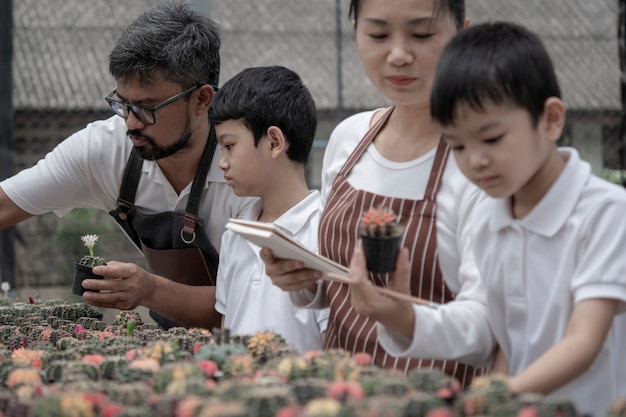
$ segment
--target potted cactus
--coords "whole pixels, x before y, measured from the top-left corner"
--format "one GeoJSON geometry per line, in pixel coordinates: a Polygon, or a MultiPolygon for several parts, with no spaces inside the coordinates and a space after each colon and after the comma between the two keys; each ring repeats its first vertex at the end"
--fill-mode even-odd
{"type": "Polygon", "coordinates": [[[77,295],[82,295],[85,290],[82,286],[83,279],[102,279],[102,276],[98,276],[93,274],[92,270],[94,266],[102,265],[106,265],[106,261],[101,257],[94,254],[94,247],[98,240],[98,235],[92,234],[89,234],[81,236],[81,240],[88,249],[89,255],[83,256],[80,260],[75,262],[74,269],[74,276],[72,292],[77,295]]]}
{"type": "Polygon", "coordinates": [[[404,231],[404,227],[398,223],[396,214],[389,208],[381,206],[371,208],[362,215],[359,227],[359,232],[367,262],[368,271],[384,273],[391,272],[395,269],[396,259],[400,249],[400,246],[404,231]]]}

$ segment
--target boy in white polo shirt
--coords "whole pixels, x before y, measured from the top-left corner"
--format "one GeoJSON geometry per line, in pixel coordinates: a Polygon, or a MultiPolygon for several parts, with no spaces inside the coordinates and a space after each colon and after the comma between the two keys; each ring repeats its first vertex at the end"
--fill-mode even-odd
{"type": "MultiPolygon", "coordinates": [[[[439,62],[432,90],[431,109],[434,118],[439,121],[459,167],[468,178],[486,192],[487,196],[474,208],[471,228],[474,254],[486,294],[490,325],[500,347],[492,371],[505,375],[510,391],[540,393],[574,402],[581,415],[604,416],[613,401],[626,395],[626,262],[626,190],[592,175],[590,164],[581,160],[576,149],[556,147],[565,123],[565,109],[551,60],[541,40],[528,30],[510,23],[486,23],[460,31],[445,47],[439,62]]],[[[417,356],[419,346],[409,344],[414,328],[398,329],[393,312],[401,311],[400,301],[375,293],[369,281],[362,249],[357,247],[350,266],[352,306],[378,320],[380,344],[405,346],[404,356],[417,356]]],[[[391,287],[399,291],[409,291],[408,256],[399,256],[391,287]]],[[[436,343],[449,337],[451,333],[468,332],[465,327],[438,329],[423,343],[436,343]]],[[[480,348],[471,344],[464,348],[469,352],[480,348]]],[[[474,320],[485,320],[483,316],[475,315],[474,320]]]]}
{"type": "MultiPolygon", "coordinates": [[[[222,150],[220,165],[228,184],[238,196],[261,197],[245,215],[245,219],[272,223],[292,238],[314,251],[318,251],[317,238],[319,219],[319,192],[308,190],[304,169],[315,135],[317,120],[315,102],[298,75],[287,68],[276,66],[246,69],[229,80],[214,96],[209,112],[210,121],[215,127],[218,141],[222,150]]],[[[322,348],[322,333],[326,327],[328,310],[299,309],[292,304],[288,294],[272,284],[259,257],[261,248],[227,229],[222,239],[216,289],[216,310],[224,315],[223,326],[230,329],[232,334],[254,334],[258,332],[271,331],[278,333],[301,353],[322,348]]]]}
{"type": "Polygon", "coordinates": [[[494,370],[508,375],[508,387],[513,392],[534,392],[572,400],[583,414],[604,415],[614,399],[626,395],[626,322],[624,313],[626,305],[626,190],[592,175],[590,164],[581,160],[576,149],[556,147],[565,123],[565,109],[551,60],[541,40],[523,27],[507,23],[486,23],[460,32],[446,47],[439,63],[432,93],[432,114],[443,126],[444,134],[463,173],[490,196],[476,208],[472,226],[473,247],[477,263],[487,289],[489,315],[493,331],[500,346],[494,370]]]}

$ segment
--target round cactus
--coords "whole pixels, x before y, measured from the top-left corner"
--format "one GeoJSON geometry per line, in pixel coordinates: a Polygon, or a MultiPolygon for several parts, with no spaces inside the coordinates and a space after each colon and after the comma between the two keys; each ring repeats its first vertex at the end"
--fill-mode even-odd
{"type": "Polygon", "coordinates": [[[430,411],[448,408],[447,403],[436,395],[432,393],[418,392],[413,391],[404,397],[402,407],[397,417],[426,417],[430,411]]]}
{"type": "Polygon", "coordinates": [[[97,367],[90,363],[82,361],[72,361],[60,360],[50,363],[45,370],[45,378],[48,383],[57,382],[70,382],[82,380],[90,380],[94,381],[98,379],[99,372],[97,367]]]}
{"type": "Polygon", "coordinates": [[[407,377],[410,384],[415,390],[431,393],[437,393],[442,388],[449,386],[454,383],[454,378],[438,370],[427,370],[416,368],[408,372],[407,377]]]}
{"type": "Polygon", "coordinates": [[[120,381],[126,381],[129,373],[130,373],[129,366],[127,359],[123,356],[116,355],[118,356],[109,356],[105,357],[104,361],[100,365],[101,378],[106,379],[120,381]]]}
{"type": "Polygon", "coordinates": [[[81,325],[85,327],[86,329],[95,330],[102,330],[106,327],[106,323],[99,319],[94,317],[81,317],[76,320],[76,323],[81,325]]]}
{"type": "Polygon", "coordinates": [[[246,406],[237,402],[226,400],[210,399],[198,407],[197,411],[194,415],[197,417],[248,417],[252,415],[246,406]]]}
{"type": "Polygon", "coordinates": [[[41,386],[43,383],[40,372],[37,368],[31,367],[18,367],[11,370],[6,379],[5,384],[8,388],[13,389],[20,385],[41,386]]]}
{"type": "Polygon", "coordinates": [[[196,361],[203,360],[211,360],[217,364],[220,369],[222,369],[226,361],[230,356],[249,353],[245,346],[235,343],[219,343],[221,344],[212,343],[201,346],[199,350],[195,353],[194,358],[196,361]]]}
{"type": "Polygon", "coordinates": [[[152,395],[152,390],[149,386],[142,382],[125,382],[127,383],[110,384],[108,391],[108,396],[111,401],[122,404],[126,406],[140,406],[145,404],[147,399],[152,395]]]}
{"type": "Polygon", "coordinates": [[[171,363],[168,363],[162,366],[154,376],[153,384],[154,390],[158,393],[162,393],[166,391],[169,384],[176,380],[191,379],[195,378],[204,379],[204,375],[201,369],[194,364],[189,362],[175,362],[171,363]]]}
{"type": "Polygon", "coordinates": [[[317,398],[322,398],[326,396],[328,390],[329,382],[319,378],[300,378],[292,381],[289,385],[295,398],[300,405],[305,405],[310,401],[317,398]]]}
{"type": "Polygon", "coordinates": [[[295,399],[290,391],[288,387],[280,386],[275,387],[258,387],[247,392],[243,398],[243,403],[249,408],[249,417],[274,417],[279,409],[296,403],[295,399]]]}
{"type": "Polygon", "coordinates": [[[265,363],[274,356],[274,352],[286,344],[285,338],[273,332],[262,332],[251,336],[248,340],[246,345],[251,355],[261,364],[265,363]]]}
{"type": "Polygon", "coordinates": [[[7,416],[11,415],[11,411],[17,402],[17,396],[10,390],[0,386],[0,412],[7,416]]]}

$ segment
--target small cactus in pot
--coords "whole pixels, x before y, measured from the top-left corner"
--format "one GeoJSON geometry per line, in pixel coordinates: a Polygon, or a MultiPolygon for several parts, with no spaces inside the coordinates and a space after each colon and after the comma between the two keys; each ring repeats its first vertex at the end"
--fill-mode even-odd
{"type": "Polygon", "coordinates": [[[395,269],[395,264],[404,232],[404,227],[397,220],[397,215],[389,208],[381,206],[374,207],[363,213],[359,226],[359,232],[362,242],[364,252],[366,257],[368,270],[372,272],[384,273],[391,272],[395,269]]]}
{"type": "Polygon", "coordinates": [[[88,248],[89,254],[82,257],[79,261],[75,262],[73,287],[72,290],[73,294],[82,295],[85,290],[82,285],[83,280],[88,279],[101,279],[104,277],[100,276],[94,275],[92,271],[93,267],[100,265],[107,265],[106,261],[101,257],[94,254],[94,247],[99,239],[98,235],[92,234],[89,234],[81,236],[81,240],[86,247],[88,248]]]}

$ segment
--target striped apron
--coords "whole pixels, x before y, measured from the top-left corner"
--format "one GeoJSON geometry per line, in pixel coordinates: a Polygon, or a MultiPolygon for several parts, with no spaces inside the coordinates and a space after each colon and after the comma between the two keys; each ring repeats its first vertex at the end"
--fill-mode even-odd
{"type": "MultiPolygon", "coordinates": [[[[416,200],[388,197],[353,188],[346,179],[348,174],[380,130],[394,109],[390,108],[371,128],[348,159],[335,179],[320,221],[319,234],[319,245],[321,254],[345,266],[349,265],[358,237],[358,223],[363,212],[380,205],[392,208],[405,228],[402,246],[407,247],[411,256],[411,291],[413,295],[440,303],[447,302],[455,298],[444,282],[438,261],[436,223],[436,196],[439,191],[450,149],[442,139],[439,143],[423,200],[416,200]]],[[[348,285],[326,281],[324,285],[330,305],[330,315],[325,338],[325,349],[342,348],[354,353],[367,352],[371,354],[376,365],[388,368],[395,368],[405,373],[416,367],[440,369],[457,378],[463,386],[468,386],[476,373],[474,368],[451,361],[436,361],[428,359],[410,359],[391,356],[377,342],[376,322],[358,314],[352,308],[348,285]]],[[[370,273],[370,278],[377,286],[387,286],[390,277],[389,273],[370,273]]]]}

